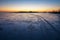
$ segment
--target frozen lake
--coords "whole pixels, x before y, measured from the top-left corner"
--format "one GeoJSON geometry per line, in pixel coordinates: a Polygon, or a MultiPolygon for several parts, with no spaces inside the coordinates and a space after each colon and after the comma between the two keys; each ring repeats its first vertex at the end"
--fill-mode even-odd
{"type": "Polygon", "coordinates": [[[60,38],[60,14],[48,13],[0,13],[0,40],[59,40],[60,38]]]}

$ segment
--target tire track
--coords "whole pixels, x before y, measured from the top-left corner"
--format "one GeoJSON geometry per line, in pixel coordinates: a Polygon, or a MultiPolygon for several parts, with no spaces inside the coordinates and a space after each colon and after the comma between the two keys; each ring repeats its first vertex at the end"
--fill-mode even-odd
{"type": "Polygon", "coordinates": [[[53,27],[54,31],[57,31],[55,32],[60,33],[60,31],[58,30],[50,23],[43,17],[39,15],[31,14],[30,15],[36,16],[38,18],[38,22],[41,18],[41,22],[42,20],[45,24],[46,23],[51,26],[52,29],[53,27]]]}

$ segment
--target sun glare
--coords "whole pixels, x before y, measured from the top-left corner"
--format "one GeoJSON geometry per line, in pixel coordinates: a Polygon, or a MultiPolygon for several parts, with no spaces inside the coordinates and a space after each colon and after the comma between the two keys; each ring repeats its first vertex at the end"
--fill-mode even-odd
{"type": "Polygon", "coordinates": [[[38,7],[36,6],[23,6],[20,8],[24,11],[37,11],[38,9],[38,7]]]}

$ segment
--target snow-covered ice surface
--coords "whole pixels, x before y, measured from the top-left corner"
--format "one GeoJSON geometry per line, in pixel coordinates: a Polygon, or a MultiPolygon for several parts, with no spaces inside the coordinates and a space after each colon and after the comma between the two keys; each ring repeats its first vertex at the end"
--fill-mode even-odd
{"type": "Polygon", "coordinates": [[[0,13],[0,40],[59,40],[60,38],[60,14],[48,13],[0,13]]]}

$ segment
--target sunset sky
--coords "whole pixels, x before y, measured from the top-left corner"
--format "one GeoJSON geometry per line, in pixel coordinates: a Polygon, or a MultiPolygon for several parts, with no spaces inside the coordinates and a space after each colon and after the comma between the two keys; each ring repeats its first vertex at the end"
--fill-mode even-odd
{"type": "Polygon", "coordinates": [[[52,10],[56,10],[60,9],[60,0],[0,0],[0,11],[45,11],[52,10]]]}

